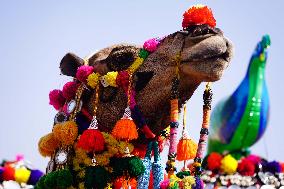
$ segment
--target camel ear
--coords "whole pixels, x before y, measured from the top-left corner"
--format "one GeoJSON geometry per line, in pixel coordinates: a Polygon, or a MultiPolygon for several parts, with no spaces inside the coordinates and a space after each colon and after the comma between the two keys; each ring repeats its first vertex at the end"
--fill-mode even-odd
{"type": "Polygon", "coordinates": [[[62,59],[60,63],[60,69],[62,74],[69,76],[75,77],[78,67],[79,67],[84,64],[84,60],[72,53],[67,53],[62,59]]]}

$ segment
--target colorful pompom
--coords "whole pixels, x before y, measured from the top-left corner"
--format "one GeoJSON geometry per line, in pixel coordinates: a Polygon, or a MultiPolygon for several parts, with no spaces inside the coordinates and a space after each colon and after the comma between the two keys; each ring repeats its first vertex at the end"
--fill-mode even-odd
{"type": "Polygon", "coordinates": [[[110,174],[104,167],[100,166],[89,166],[91,167],[87,167],[85,177],[85,181],[84,186],[85,184],[86,189],[94,189],[92,188],[104,189],[107,185],[107,183],[111,180],[111,176],[110,174]]]}
{"type": "Polygon", "coordinates": [[[78,135],[78,129],[77,124],[73,121],[66,121],[66,122],[54,125],[53,131],[54,137],[64,145],[72,145],[76,139],[78,135]]]}
{"type": "Polygon", "coordinates": [[[77,147],[85,150],[88,152],[96,152],[103,151],[104,149],[105,141],[102,133],[97,129],[88,129],[83,132],[83,133],[80,137],[77,143],[77,147]]]}
{"type": "Polygon", "coordinates": [[[127,70],[131,73],[133,74],[143,63],[144,61],[144,59],[140,57],[138,57],[134,62],[127,70]]]}
{"type": "Polygon", "coordinates": [[[207,158],[207,166],[209,170],[214,171],[218,171],[220,169],[221,163],[222,158],[223,158],[221,154],[220,156],[220,154],[216,152],[212,152],[207,158]]]}
{"type": "Polygon", "coordinates": [[[108,72],[107,74],[103,76],[108,85],[113,87],[117,87],[116,80],[118,73],[119,72],[108,72]]]}
{"type": "Polygon", "coordinates": [[[13,167],[9,166],[4,166],[4,169],[2,175],[3,180],[9,181],[10,180],[15,180],[15,169],[13,167]]]}
{"type": "Polygon", "coordinates": [[[229,154],[230,155],[226,155],[221,161],[221,168],[222,172],[229,174],[234,174],[236,172],[238,164],[237,160],[234,158],[229,154]]]}
{"type": "Polygon", "coordinates": [[[93,73],[94,69],[92,66],[84,65],[82,66],[80,66],[77,71],[76,74],[76,78],[80,81],[84,83],[85,83],[89,75],[93,73]]]}
{"type": "Polygon", "coordinates": [[[64,105],[66,100],[63,95],[62,91],[57,89],[50,91],[49,96],[49,104],[51,105],[57,110],[61,109],[64,105]]]}
{"type": "Polygon", "coordinates": [[[97,73],[93,73],[89,75],[87,79],[87,84],[93,89],[95,89],[98,83],[99,83],[99,79],[100,75],[97,73]]]}
{"type": "Polygon", "coordinates": [[[136,189],[137,187],[137,183],[136,179],[133,178],[127,179],[125,177],[122,177],[118,178],[114,181],[113,186],[114,188],[112,189],[119,189],[123,188],[132,189],[136,189]]]}
{"type": "Polygon", "coordinates": [[[48,156],[50,157],[59,146],[59,142],[55,137],[53,133],[50,133],[42,137],[41,138],[38,143],[38,148],[41,155],[45,157],[48,156]]]}
{"type": "Polygon", "coordinates": [[[31,171],[24,167],[22,167],[20,168],[15,170],[15,181],[17,181],[19,183],[27,183],[31,174],[31,171]]]}
{"type": "Polygon", "coordinates": [[[265,166],[264,168],[265,170],[274,174],[276,173],[280,173],[282,170],[281,171],[281,166],[279,162],[275,161],[270,161],[272,162],[268,162],[265,166]]]}
{"type": "Polygon", "coordinates": [[[199,6],[193,6],[183,14],[183,19],[182,26],[184,29],[190,26],[195,25],[199,25],[206,24],[210,26],[211,27],[215,27],[216,25],[216,21],[214,17],[211,9],[206,6],[201,5],[199,6]]]}
{"type": "Polygon", "coordinates": [[[31,173],[28,181],[27,182],[28,185],[36,185],[36,184],[43,175],[43,172],[39,170],[35,169],[36,170],[31,170],[31,173]]]}
{"type": "Polygon", "coordinates": [[[120,87],[125,91],[129,90],[128,89],[129,81],[129,73],[126,71],[120,71],[118,74],[117,79],[116,77],[116,82],[119,87],[120,87]]]}
{"type": "Polygon", "coordinates": [[[62,169],[64,170],[59,170],[57,171],[56,184],[57,188],[66,188],[71,186],[73,182],[73,178],[71,173],[70,170],[66,169],[62,169]]]}
{"type": "Polygon", "coordinates": [[[246,158],[245,158],[240,161],[242,162],[239,162],[238,167],[237,169],[240,174],[244,176],[253,176],[255,172],[255,167],[254,163],[246,158]]]}
{"type": "Polygon", "coordinates": [[[192,159],[195,157],[197,149],[197,144],[191,139],[186,136],[186,133],[179,141],[177,147],[177,155],[176,159],[179,161],[184,161],[192,159]]]}
{"type": "Polygon", "coordinates": [[[168,189],[169,183],[170,185],[170,180],[168,179],[165,180],[160,183],[160,188],[163,189],[168,189]]]}
{"type": "Polygon", "coordinates": [[[129,141],[130,140],[137,139],[138,137],[138,133],[136,127],[136,126],[133,120],[127,118],[123,118],[119,120],[118,120],[112,131],[112,134],[116,139],[129,141]]]}
{"type": "Polygon", "coordinates": [[[248,160],[252,162],[253,163],[255,164],[253,165],[257,165],[261,162],[261,158],[259,156],[255,155],[251,155],[253,154],[249,155],[245,158],[248,160]]]}
{"type": "Polygon", "coordinates": [[[157,48],[160,43],[160,41],[155,38],[151,38],[153,39],[150,39],[144,42],[143,48],[149,52],[153,52],[156,51],[157,48]]]}
{"type": "Polygon", "coordinates": [[[200,177],[195,177],[195,183],[192,187],[192,189],[203,189],[204,188],[204,184],[202,180],[201,181],[200,177]]]}
{"type": "Polygon", "coordinates": [[[63,87],[62,92],[64,98],[68,100],[70,100],[74,98],[76,94],[76,92],[78,88],[78,84],[76,82],[72,81],[71,82],[67,82],[63,87]]]}

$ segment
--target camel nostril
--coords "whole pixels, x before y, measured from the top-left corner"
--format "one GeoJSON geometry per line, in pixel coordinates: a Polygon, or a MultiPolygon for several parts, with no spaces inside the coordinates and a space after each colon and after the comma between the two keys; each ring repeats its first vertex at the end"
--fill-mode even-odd
{"type": "Polygon", "coordinates": [[[184,35],[188,35],[190,33],[186,30],[181,30],[177,32],[180,33],[184,35]]]}

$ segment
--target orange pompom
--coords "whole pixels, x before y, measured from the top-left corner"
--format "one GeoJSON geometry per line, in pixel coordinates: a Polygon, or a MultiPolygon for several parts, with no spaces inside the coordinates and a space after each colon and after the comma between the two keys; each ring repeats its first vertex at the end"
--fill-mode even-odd
{"type": "Polygon", "coordinates": [[[189,139],[185,134],[179,141],[177,147],[177,158],[175,158],[179,161],[184,161],[189,160],[195,158],[197,150],[197,144],[191,139],[189,139]]]}
{"type": "Polygon", "coordinates": [[[72,145],[77,138],[78,134],[78,129],[77,124],[73,121],[65,121],[67,122],[57,124],[54,126],[53,131],[55,138],[59,141],[64,145],[72,145]]]}
{"type": "Polygon", "coordinates": [[[128,188],[135,189],[137,188],[137,183],[136,179],[132,178],[127,180],[126,179],[125,177],[121,177],[117,179],[116,179],[113,185],[114,187],[114,189],[128,188]]]}
{"type": "Polygon", "coordinates": [[[187,11],[183,14],[183,18],[182,27],[185,28],[186,28],[193,25],[199,25],[206,24],[214,28],[216,25],[216,21],[214,17],[211,9],[206,6],[193,6],[187,11]]]}
{"type": "Polygon", "coordinates": [[[55,138],[53,133],[50,133],[42,137],[39,141],[38,145],[38,149],[41,155],[45,157],[48,156],[50,157],[59,146],[59,141],[55,138]]]}
{"type": "Polygon", "coordinates": [[[112,135],[117,139],[122,140],[130,140],[137,139],[138,137],[138,133],[136,127],[136,126],[133,120],[129,118],[123,118],[118,121],[117,122],[115,126],[112,131],[112,135]]]}

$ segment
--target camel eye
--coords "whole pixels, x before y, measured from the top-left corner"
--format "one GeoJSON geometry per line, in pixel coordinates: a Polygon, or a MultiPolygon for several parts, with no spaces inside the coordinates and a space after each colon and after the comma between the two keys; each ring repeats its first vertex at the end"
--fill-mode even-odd
{"type": "Polygon", "coordinates": [[[137,56],[137,52],[131,47],[116,47],[118,48],[114,48],[110,54],[106,59],[108,68],[113,71],[119,71],[127,69],[134,61],[136,56],[137,56]]]}

